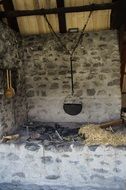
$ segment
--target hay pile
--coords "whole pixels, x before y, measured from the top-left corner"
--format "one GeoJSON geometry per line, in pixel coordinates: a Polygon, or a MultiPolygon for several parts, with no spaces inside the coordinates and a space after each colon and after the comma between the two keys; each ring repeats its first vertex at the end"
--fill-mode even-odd
{"type": "Polygon", "coordinates": [[[108,131],[104,129],[101,128],[100,125],[90,124],[89,125],[85,125],[80,128],[79,131],[79,135],[80,135],[85,139],[84,143],[88,145],[100,145],[98,144],[105,145],[110,145],[115,146],[122,145],[126,145],[126,134],[122,134],[118,132],[119,133],[113,133],[112,131],[108,131]]]}

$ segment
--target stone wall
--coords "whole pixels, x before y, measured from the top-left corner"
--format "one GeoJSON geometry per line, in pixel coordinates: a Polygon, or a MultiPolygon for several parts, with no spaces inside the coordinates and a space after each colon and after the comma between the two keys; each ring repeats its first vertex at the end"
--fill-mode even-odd
{"type": "MultiPolygon", "coordinates": [[[[74,55],[73,68],[74,66],[74,77],[75,97],[79,97],[83,104],[83,110],[78,116],[70,116],[65,113],[63,109],[63,104],[66,97],[71,93],[70,72],[70,66],[69,57],[53,35],[32,36],[23,38],[25,72],[26,80],[26,91],[28,103],[28,115],[30,119],[32,119],[47,122],[102,122],[108,120],[120,118],[121,99],[120,86],[120,60],[117,36],[117,31],[104,30],[105,31],[85,33],[81,42],[74,55]]],[[[60,36],[64,44],[70,49],[80,34],[67,33],[60,36]]]]}
{"type": "MultiPolygon", "coordinates": [[[[82,102],[83,106],[82,112],[76,116],[71,116],[65,113],[63,109],[63,104],[65,100],[71,93],[70,66],[69,55],[64,50],[52,34],[25,37],[22,39],[4,24],[0,23],[0,74],[1,72],[0,81],[1,85],[0,90],[0,123],[1,129],[0,135],[9,131],[26,120],[28,111],[28,119],[38,120],[44,122],[74,122],[78,123],[83,122],[100,122],[113,119],[116,119],[120,117],[121,100],[120,85],[120,61],[117,36],[117,31],[105,31],[85,33],[82,41],[81,42],[74,55],[73,67],[74,73],[74,84],[75,92],[74,96],[78,98],[82,102]],[[6,79],[5,77],[6,69],[10,69],[14,70],[13,75],[13,79],[15,83],[16,91],[16,96],[11,99],[6,99],[3,93],[6,87],[6,79]]],[[[67,34],[60,34],[61,39],[68,49],[70,50],[80,34],[65,33],[67,34]]]]}
{"type": "MultiPolygon", "coordinates": [[[[31,184],[34,184],[42,186],[40,189],[50,190],[48,189],[57,190],[61,189],[64,190],[85,190],[126,190],[126,184],[126,147],[121,147],[115,148],[111,146],[89,146],[74,146],[73,144],[69,147],[63,147],[59,149],[45,149],[45,147],[40,144],[32,143],[28,143],[20,145],[10,144],[1,144],[0,147],[0,183],[11,183],[8,189],[14,189],[11,188],[12,184],[17,184],[16,190],[20,187],[20,184],[26,185],[31,184]]],[[[37,189],[32,185],[29,189],[37,189]]],[[[3,186],[0,184],[1,190],[3,186]]],[[[27,189],[23,187],[19,189],[27,189]]],[[[7,189],[6,187],[2,189],[7,189]]]]}
{"type": "Polygon", "coordinates": [[[12,133],[16,126],[17,126],[23,122],[26,118],[26,101],[25,95],[24,74],[24,70],[22,66],[22,60],[23,54],[20,37],[16,34],[8,27],[4,24],[0,23],[0,75],[0,125],[0,136],[11,131],[12,133]],[[7,86],[6,81],[6,69],[11,69],[15,71],[16,72],[12,72],[12,78],[15,84],[15,86],[16,94],[14,98],[8,99],[4,96],[4,92],[7,86]]]}

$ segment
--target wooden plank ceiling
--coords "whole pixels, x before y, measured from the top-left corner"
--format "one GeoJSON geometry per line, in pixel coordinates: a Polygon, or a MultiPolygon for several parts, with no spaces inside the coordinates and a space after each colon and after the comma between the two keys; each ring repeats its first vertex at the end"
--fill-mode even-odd
{"type": "MultiPolygon", "coordinates": [[[[23,17],[17,18],[18,23],[20,32],[23,35],[38,34],[45,33],[49,33],[50,31],[46,22],[43,16],[30,16],[26,17],[27,16],[23,17]]],[[[13,0],[13,2],[15,10],[31,10],[45,8],[56,8],[57,6],[56,0],[13,0]]],[[[104,10],[100,11],[94,11],[86,29],[89,31],[89,30],[94,31],[102,29],[109,29],[110,27],[110,17],[111,11],[109,10],[104,10]]],[[[67,30],[70,28],[77,28],[82,29],[83,26],[86,21],[87,17],[89,14],[89,12],[86,12],[82,13],[69,13],[65,15],[66,19],[66,26],[67,30]]],[[[113,1],[111,0],[64,0],[64,3],[65,7],[77,6],[81,6],[90,4],[95,3],[108,3],[113,1]]],[[[52,15],[48,15],[49,22],[50,22],[54,29],[54,31],[59,32],[59,28],[58,15],[54,14],[52,15]]]]}

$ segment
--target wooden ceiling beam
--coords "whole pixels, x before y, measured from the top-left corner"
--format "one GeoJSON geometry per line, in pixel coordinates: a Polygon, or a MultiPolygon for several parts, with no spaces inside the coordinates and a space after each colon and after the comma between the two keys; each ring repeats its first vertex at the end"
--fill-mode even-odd
{"type": "MultiPolygon", "coordinates": [[[[66,20],[65,13],[61,13],[63,12],[59,13],[58,13],[59,27],[60,33],[66,33],[67,29],[66,28],[66,20]]],[[[57,8],[63,8],[64,6],[64,0],[59,0],[61,1],[57,0],[56,0],[57,6],[57,8]]]]}
{"type": "MultiPolygon", "coordinates": [[[[18,32],[19,32],[19,27],[18,26],[17,19],[14,17],[7,17],[7,21],[9,26],[10,27],[14,30],[18,32]]],[[[14,8],[12,0],[5,0],[3,1],[2,2],[3,7],[5,11],[6,12],[10,11],[14,12],[14,8]]]]}
{"type": "Polygon", "coordinates": [[[69,7],[64,7],[58,8],[46,9],[30,10],[20,10],[10,11],[6,11],[0,12],[0,17],[3,18],[5,17],[10,18],[26,16],[39,15],[41,15],[56,14],[78,12],[94,11],[99,10],[106,10],[111,9],[115,7],[118,7],[119,5],[119,0],[118,2],[112,3],[95,4],[85,5],[85,6],[69,7]]]}

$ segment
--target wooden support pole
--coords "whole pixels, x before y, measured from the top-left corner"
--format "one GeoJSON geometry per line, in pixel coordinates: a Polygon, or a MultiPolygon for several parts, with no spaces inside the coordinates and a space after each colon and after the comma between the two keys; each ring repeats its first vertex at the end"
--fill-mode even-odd
{"type": "MultiPolygon", "coordinates": [[[[59,27],[60,33],[65,33],[67,31],[66,26],[66,20],[65,13],[61,13],[63,12],[59,13],[58,13],[59,27]]],[[[57,4],[57,8],[63,8],[64,6],[64,0],[59,0],[61,1],[57,0],[56,0],[57,4]]]]}
{"type": "MultiPolygon", "coordinates": [[[[14,17],[9,17],[7,16],[8,25],[14,30],[18,32],[19,32],[19,27],[18,26],[17,19],[14,17]]],[[[2,1],[2,2],[5,12],[7,11],[11,11],[14,12],[14,8],[12,0],[6,0],[2,1]]]]}
{"type": "Polygon", "coordinates": [[[122,26],[119,31],[119,47],[120,51],[121,65],[121,79],[120,83],[121,81],[120,85],[121,83],[121,88],[122,92],[126,92],[126,91],[123,90],[126,90],[126,89],[123,89],[123,86],[126,86],[122,83],[126,82],[124,79],[124,76],[126,76],[125,72],[126,66],[126,42],[124,38],[125,34],[125,26],[122,26]]]}
{"type": "Polygon", "coordinates": [[[113,3],[118,3],[118,6],[114,6],[112,9],[111,14],[110,28],[113,29],[117,29],[121,30],[119,29],[123,26],[121,25],[125,25],[126,27],[126,1],[124,0],[118,0],[120,1],[116,0],[113,0],[113,3]]]}

